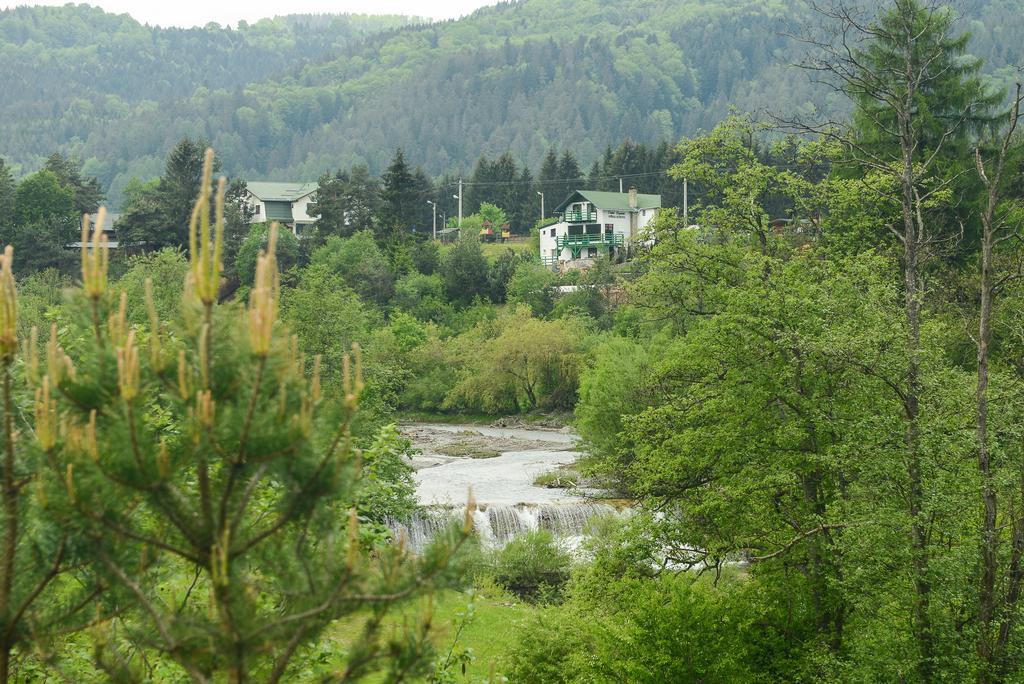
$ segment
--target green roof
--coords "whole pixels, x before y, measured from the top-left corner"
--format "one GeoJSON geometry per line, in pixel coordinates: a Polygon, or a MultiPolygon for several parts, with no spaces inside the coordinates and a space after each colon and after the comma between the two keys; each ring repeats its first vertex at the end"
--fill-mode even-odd
{"type": "Polygon", "coordinates": [[[266,214],[263,220],[272,221],[290,222],[294,219],[291,210],[291,203],[288,201],[264,201],[266,209],[266,214]]]}
{"type": "Polygon", "coordinates": [[[262,201],[267,202],[273,201],[288,202],[293,202],[315,191],[319,187],[317,183],[269,182],[248,182],[246,186],[250,193],[262,201]]]}
{"type": "MultiPolygon", "coordinates": [[[[560,204],[555,208],[554,212],[562,212],[565,207],[573,202],[582,199],[591,203],[599,209],[614,211],[629,211],[631,208],[629,204],[629,193],[623,193],[586,190],[576,190],[560,204]]],[[[661,196],[653,194],[643,194],[637,193],[637,209],[661,208],[661,196]]]]}

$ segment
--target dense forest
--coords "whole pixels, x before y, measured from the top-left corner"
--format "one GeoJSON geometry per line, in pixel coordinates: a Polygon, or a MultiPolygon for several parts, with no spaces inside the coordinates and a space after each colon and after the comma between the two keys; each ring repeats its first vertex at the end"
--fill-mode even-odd
{"type": "MultiPolygon", "coordinates": [[[[845,111],[844,100],[814,86],[794,64],[800,49],[787,35],[807,14],[797,2],[583,2],[576,0],[528,0],[500,4],[459,20],[397,28],[405,20],[352,17],[291,17],[228,29],[214,26],[187,30],[150,28],[88,7],[22,8],[0,12],[0,84],[12,95],[0,107],[0,152],[20,175],[37,167],[54,150],[81,160],[87,173],[97,177],[117,205],[131,177],[147,181],[159,174],[164,153],[185,135],[213,142],[233,178],[313,180],[329,169],[364,164],[375,174],[382,173],[396,146],[429,174],[468,173],[475,158],[510,152],[519,163],[537,168],[550,146],[573,149],[586,169],[610,145],[628,139],[653,145],[711,128],[730,111],[795,113],[845,111]]],[[[1024,40],[1017,5],[1011,0],[965,2],[961,25],[972,33],[970,52],[986,60],[987,68],[1009,83],[1024,40]]]]}

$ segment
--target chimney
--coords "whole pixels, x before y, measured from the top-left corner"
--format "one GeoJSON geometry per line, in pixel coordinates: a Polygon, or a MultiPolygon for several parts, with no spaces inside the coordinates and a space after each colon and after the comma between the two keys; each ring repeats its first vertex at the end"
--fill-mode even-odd
{"type": "Polygon", "coordinates": [[[634,185],[629,188],[629,206],[631,210],[637,210],[637,189],[634,185]]]}

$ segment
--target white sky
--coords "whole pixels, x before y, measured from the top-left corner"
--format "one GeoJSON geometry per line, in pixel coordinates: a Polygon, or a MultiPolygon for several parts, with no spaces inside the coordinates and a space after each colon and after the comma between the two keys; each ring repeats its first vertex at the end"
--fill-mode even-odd
{"type": "MultiPolygon", "coordinates": [[[[488,4],[493,4],[495,0],[435,0],[428,2],[408,0],[157,0],[90,0],[89,4],[97,5],[109,12],[129,14],[141,22],[166,26],[189,27],[214,22],[234,25],[242,19],[252,22],[261,18],[287,14],[308,13],[333,13],[398,14],[420,16],[436,19],[456,18],[488,4]]],[[[54,0],[16,1],[0,0],[0,8],[6,9],[19,5],[65,5],[69,0],[54,0]]]]}

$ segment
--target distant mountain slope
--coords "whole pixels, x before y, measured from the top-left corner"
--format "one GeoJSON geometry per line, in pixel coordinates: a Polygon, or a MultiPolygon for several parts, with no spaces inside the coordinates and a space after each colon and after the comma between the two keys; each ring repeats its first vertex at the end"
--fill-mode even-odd
{"type": "MultiPolygon", "coordinates": [[[[82,144],[95,130],[160,108],[169,101],[190,97],[209,89],[236,89],[297,67],[313,59],[322,59],[370,33],[410,24],[409,17],[344,15],[330,16],[296,15],[244,25],[233,31],[216,25],[190,29],[149,27],[124,14],[115,15],[87,5],[68,5],[60,7],[20,7],[0,12],[0,132],[0,152],[16,164],[27,163],[58,148],[82,151],[82,144]]],[[[89,150],[87,156],[104,159],[104,152],[89,150]]]]}
{"type": "MultiPolygon", "coordinates": [[[[118,77],[57,67],[45,73],[115,96],[115,104],[72,101],[64,114],[52,105],[54,97],[23,83],[15,102],[1,108],[0,153],[24,164],[60,146],[85,158],[88,171],[119,188],[130,175],[152,175],[167,149],[182,135],[202,135],[212,139],[231,174],[251,177],[311,179],[324,170],[363,161],[378,172],[400,145],[409,161],[435,173],[467,168],[478,155],[508,152],[535,167],[549,145],[573,147],[584,163],[625,138],[647,142],[689,134],[711,126],[733,106],[750,111],[833,106],[800,70],[791,67],[801,49],[781,34],[787,22],[797,21],[804,5],[796,0],[617,0],[521,0],[483,9],[461,20],[373,32],[353,19],[339,19],[351,32],[336,40],[335,31],[312,26],[305,35],[286,19],[237,31],[202,29],[176,34],[131,27],[131,20],[80,8],[60,8],[70,13],[81,12],[93,22],[90,32],[74,31],[69,46],[39,44],[38,59],[48,60],[65,50],[79,50],[105,64],[127,61],[128,77],[160,85],[118,86],[118,77]],[[185,64],[192,80],[172,78],[162,59],[177,59],[191,40],[215,57],[185,64]],[[102,61],[107,35],[127,24],[133,37],[123,59],[102,61]],[[50,125],[58,132],[45,136],[39,132],[50,125]]],[[[975,35],[972,51],[990,61],[990,71],[1023,61],[1024,29],[1017,0],[967,0],[963,25],[975,35]]],[[[5,54],[20,37],[3,29],[8,17],[0,13],[0,72],[8,72],[5,54]]]]}

